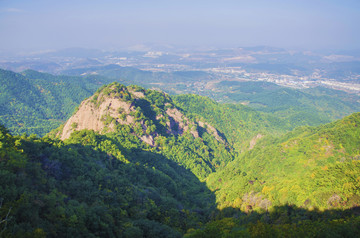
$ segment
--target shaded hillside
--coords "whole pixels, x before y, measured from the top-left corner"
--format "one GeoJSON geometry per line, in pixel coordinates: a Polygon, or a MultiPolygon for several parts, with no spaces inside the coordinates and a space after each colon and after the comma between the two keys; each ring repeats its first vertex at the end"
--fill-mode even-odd
{"type": "Polygon", "coordinates": [[[315,207],[324,209],[360,206],[360,189],[359,185],[360,171],[360,126],[360,113],[356,113],[341,120],[317,127],[301,127],[292,132],[278,138],[264,138],[251,150],[241,155],[237,158],[223,170],[209,176],[208,181],[210,188],[217,191],[217,200],[221,206],[231,206],[238,207],[244,210],[265,209],[275,205],[292,204],[311,209],[315,207]]]}
{"type": "Polygon", "coordinates": [[[142,237],[181,237],[181,233],[205,221],[214,207],[214,195],[192,173],[175,163],[156,153],[139,149],[128,149],[111,138],[88,131],[75,132],[70,139],[64,142],[47,138],[25,137],[13,137],[1,125],[0,130],[0,202],[0,236],[5,237],[142,237]]]}
{"type": "Polygon", "coordinates": [[[255,238],[262,237],[294,237],[298,238],[309,237],[358,237],[360,234],[360,224],[359,207],[351,209],[337,209],[322,211],[316,209],[311,211],[300,207],[289,205],[277,206],[266,212],[257,212],[243,213],[234,209],[226,209],[222,210],[215,220],[209,222],[198,229],[191,229],[186,233],[184,237],[191,238],[209,238],[214,237],[218,238],[239,237],[251,237],[255,238]]]}

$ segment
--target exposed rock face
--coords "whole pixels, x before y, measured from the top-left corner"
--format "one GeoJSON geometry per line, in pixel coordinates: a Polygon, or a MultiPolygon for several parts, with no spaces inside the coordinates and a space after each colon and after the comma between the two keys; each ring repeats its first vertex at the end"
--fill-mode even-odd
{"type": "Polygon", "coordinates": [[[135,98],[144,98],[145,96],[146,95],[142,92],[133,90],[134,89],[129,89],[129,91],[133,96],[135,98]]]}
{"type": "MultiPolygon", "coordinates": [[[[135,110],[134,106],[131,103],[122,101],[116,98],[107,98],[97,107],[92,101],[94,96],[82,102],[80,106],[78,111],[67,121],[60,136],[61,140],[68,139],[73,131],[78,130],[87,129],[101,132],[105,129],[105,124],[104,120],[109,116],[116,119],[119,124],[131,124],[134,120],[133,116],[127,115],[125,120],[120,119],[119,109],[123,111],[123,113],[129,114],[130,112],[135,110]]],[[[110,131],[113,128],[109,127],[110,131]]]]}
{"type": "Polygon", "coordinates": [[[169,117],[169,122],[167,122],[168,129],[168,133],[171,134],[176,134],[174,135],[180,134],[180,135],[187,131],[188,127],[184,122],[185,122],[187,118],[177,109],[175,108],[168,108],[166,111],[166,113],[169,117]]]}
{"type": "Polygon", "coordinates": [[[169,117],[170,121],[168,125],[172,134],[182,134],[185,132],[189,131],[195,138],[199,138],[199,134],[196,129],[196,125],[192,122],[186,117],[176,108],[170,108],[166,110],[166,113],[169,117]],[[176,128],[177,126],[177,131],[175,130],[174,132],[174,128],[176,128]]]}
{"type": "Polygon", "coordinates": [[[152,135],[143,135],[140,139],[144,142],[152,146],[154,146],[155,142],[154,144],[154,139],[152,135]]]}

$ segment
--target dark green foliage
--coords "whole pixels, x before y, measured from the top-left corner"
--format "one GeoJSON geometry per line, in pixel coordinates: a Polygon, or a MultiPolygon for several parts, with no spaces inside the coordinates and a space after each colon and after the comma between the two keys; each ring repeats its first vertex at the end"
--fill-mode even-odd
{"type": "Polygon", "coordinates": [[[23,237],[27,235],[44,234],[48,237],[68,236],[93,237],[128,237],[134,235],[149,237],[178,237],[194,224],[205,221],[196,211],[200,211],[204,214],[209,213],[211,206],[214,202],[214,197],[210,192],[193,174],[158,154],[138,149],[126,149],[113,139],[88,131],[77,132],[65,143],[47,138],[39,139],[34,136],[28,137],[13,137],[1,126],[0,137],[0,152],[1,156],[0,165],[0,193],[4,204],[0,209],[0,218],[11,208],[11,217],[3,234],[7,236],[23,237]]]}
{"type": "Polygon", "coordinates": [[[164,109],[165,103],[170,101],[170,100],[169,96],[164,94],[164,93],[152,90],[148,90],[146,94],[147,98],[150,102],[152,104],[163,109],[164,109]]]}

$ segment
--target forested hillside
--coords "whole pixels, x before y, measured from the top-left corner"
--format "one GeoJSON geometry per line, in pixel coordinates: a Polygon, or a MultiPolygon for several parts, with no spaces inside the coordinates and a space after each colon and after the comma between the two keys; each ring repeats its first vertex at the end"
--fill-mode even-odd
{"type": "MultiPolygon", "coordinates": [[[[284,168],[274,180],[272,170],[277,167],[274,160],[272,165],[266,163],[260,168],[253,166],[254,172],[247,170],[241,171],[246,155],[237,159],[221,172],[210,175],[208,183],[211,189],[214,189],[213,179],[222,184],[213,192],[192,173],[167,158],[160,153],[118,141],[110,134],[102,135],[86,130],[73,132],[71,137],[63,142],[46,138],[11,136],[5,128],[1,127],[0,167],[1,175],[1,235],[5,237],[52,237],[67,236],[116,237],[179,237],[185,233],[187,237],[260,237],[277,236],[281,237],[352,236],[359,235],[358,197],[358,162],[353,154],[359,154],[358,147],[359,134],[353,129],[359,124],[359,115],[356,114],[342,121],[310,130],[297,131],[278,140],[284,147],[294,136],[298,139],[300,135],[307,135],[301,145],[310,139],[316,141],[319,135],[328,137],[329,141],[340,142],[344,149],[340,152],[346,159],[337,163],[328,162],[319,167],[314,164],[310,168],[302,167],[296,173],[298,167],[291,167],[290,171],[284,168]],[[259,175],[243,187],[232,183],[232,177],[236,183],[240,177],[251,178],[255,175],[259,175]],[[314,197],[305,197],[302,188],[318,192],[314,197]],[[296,207],[297,200],[290,200],[299,196],[306,198],[305,202],[296,207]],[[340,139],[351,131],[354,136],[349,140],[340,139]],[[265,190],[265,186],[277,185],[275,189],[265,190]],[[284,192],[280,199],[289,199],[277,201],[275,196],[284,192]],[[326,202],[316,206],[317,200],[326,202]],[[263,187],[259,193],[258,188],[265,184],[263,187]],[[284,180],[286,173],[288,177],[288,181],[284,180]],[[242,196],[241,192],[249,192],[242,196]],[[314,178],[314,183],[308,182],[314,178]],[[290,191],[286,186],[292,186],[290,191]],[[308,180],[306,174],[311,175],[308,180]]],[[[313,152],[326,161],[326,149],[313,152]]],[[[262,150],[264,141],[258,144],[252,151],[262,150]]],[[[302,154],[301,150],[294,148],[293,154],[302,154]]]]}
{"type": "Polygon", "coordinates": [[[292,120],[288,118],[275,117],[270,113],[259,112],[249,107],[239,104],[224,104],[218,103],[209,98],[196,95],[181,95],[173,97],[177,105],[196,118],[202,118],[220,130],[226,137],[228,141],[240,151],[253,147],[257,140],[262,137],[269,134],[278,135],[293,129],[298,126],[310,123],[319,123],[307,119],[301,120],[292,120]]]}
{"type": "MultiPolygon", "coordinates": [[[[290,101],[284,110],[267,111],[266,107],[260,110],[240,104],[224,104],[199,95],[184,95],[172,96],[162,91],[149,89],[134,85],[126,86],[117,82],[105,85],[108,79],[95,76],[83,77],[56,76],[30,71],[19,74],[4,70],[0,72],[1,86],[1,122],[7,126],[0,126],[0,236],[7,237],[253,237],[349,237],[360,236],[360,186],[360,113],[355,113],[342,119],[326,124],[318,125],[327,120],[322,117],[325,112],[336,117],[355,108],[348,108],[338,114],[333,111],[344,104],[336,104],[318,113],[306,106],[310,103],[318,103],[315,107],[321,107],[327,100],[327,96],[321,101],[312,101],[292,107],[290,101]],[[21,132],[49,133],[41,138],[35,135],[29,136],[21,132]],[[284,113],[292,110],[296,114],[284,113]]],[[[335,95],[334,100],[347,101],[349,96],[335,95]]],[[[317,88],[316,94],[321,97],[328,93],[317,88]]],[[[301,95],[289,95],[298,99],[301,95]]]]}
{"type": "Polygon", "coordinates": [[[337,236],[359,235],[360,222],[356,208],[359,204],[358,185],[359,171],[357,158],[359,154],[359,114],[355,114],[343,120],[316,128],[303,128],[273,141],[262,140],[253,149],[237,159],[219,172],[210,175],[207,184],[199,181],[199,177],[157,151],[150,148],[119,140],[114,133],[102,135],[86,130],[76,131],[64,142],[46,137],[42,139],[31,136],[11,136],[5,128],[1,127],[0,167],[1,175],[1,234],[5,237],[53,237],[64,236],[125,237],[181,237],[185,232],[187,237],[262,237],[273,236],[312,237],[330,234],[337,236]],[[315,149],[304,155],[304,150],[314,146],[315,149]],[[275,157],[279,154],[283,155],[279,160],[275,157]],[[268,143],[274,147],[264,147],[268,143]],[[336,144],[340,146],[327,146],[336,144]]]}
{"type": "Polygon", "coordinates": [[[261,208],[266,209],[272,205],[292,204],[309,209],[320,208],[318,209],[347,208],[360,206],[360,189],[359,185],[360,173],[360,113],[356,113],[341,120],[317,127],[301,127],[281,137],[268,137],[260,140],[253,149],[240,155],[222,171],[209,176],[208,185],[213,190],[217,190],[218,203],[223,207],[230,206],[237,207],[245,210],[261,208]]]}
{"type": "Polygon", "coordinates": [[[356,113],[341,120],[317,127],[301,127],[281,137],[267,137],[259,141],[253,149],[240,155],[232,162],[223,169],[210,175],[207,180],[207,185],[215,194],[218,207],[221,211],[217,218],[198,229],[188,231],[185,237],[331,237],[356,237],[360,235],[360,191],[359,187],[360,171],[360,164],[359,160],[360,152],[360,114],[356,113]]]}
{"type": "Polygon", "coordinates": [[[0,122],[16,134],[26,133],[30,134],[34,133],[40,135],[44,135],[64,122],[73,112],[75,107],[85,98],[91,96],[103,83],[110,83],[104,77],[92,77],[94,76],[84,77],[55,76],[30,70],[25,71],[21,74],[0,69],[0,122]]]}
{"type": "Polygon", "coordinates": [[[0,210],[1,226],[0,233],[2,237],[161,237],[179,237],[188,229],[206,220],[214,206],[214,195],[191,172],[159,154],[137,148],[130,149],[111,138],[97,134],[92,131],[84,131],[73,133],[72,137],[64,142],[47,138],[25,137],[12,137],[5,128],[0,127],[0,182],[1,206],[0,210]]]}

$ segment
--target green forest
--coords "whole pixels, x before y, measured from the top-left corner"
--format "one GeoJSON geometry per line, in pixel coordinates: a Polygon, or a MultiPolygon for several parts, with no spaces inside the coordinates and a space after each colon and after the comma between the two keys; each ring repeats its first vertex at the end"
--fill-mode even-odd
{"type": "Polygon", "coordinates": [[[356,112],[357,104],[351,103],[350,97],[334,90],[314,89],[297,94],[284,88],[266,86],[260,89],[253,84],[240,89],[249,94],[254,105],[269,103],[266,107],[252,107],[238,103],[220,103],[210,98],[192,94],[170,95],[161,91],[130,84],[125,81],[116,82],[104,76],[58,76],[31,71],[20,73],[1,70],[0,115],[0,200],[0,237],[356,237],[360,235],[360,113],[356,112]],[[266,99],[275,94],[283,97],[271,101],[266,99]],[[252,86],[257,94],[247,92],[252,86]]]}

